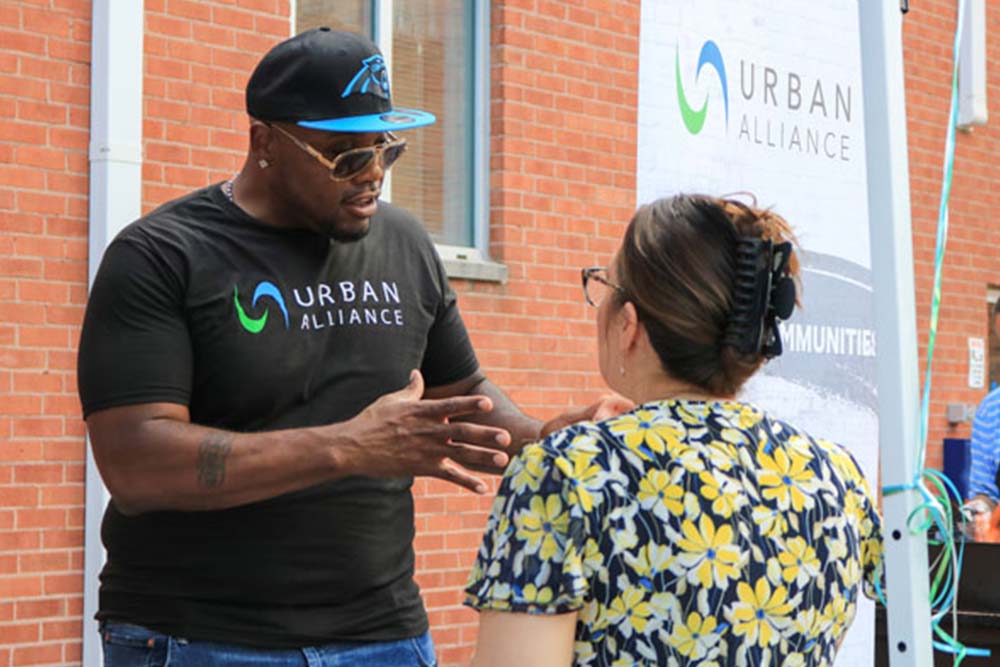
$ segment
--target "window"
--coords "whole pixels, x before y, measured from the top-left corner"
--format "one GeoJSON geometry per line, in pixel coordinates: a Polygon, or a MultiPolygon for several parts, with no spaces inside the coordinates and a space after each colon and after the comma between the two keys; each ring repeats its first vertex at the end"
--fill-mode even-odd
{"type": "Polygon", "coordinates": [[[379,45],[388,63],[394,105],[429,110],[439,121],[432,126],[404,131],[409,143],[406,157],[395,165],[383,188],[387,198],[422,219],[453,276],[502,280],[507,276],[504,267],[486,261],[488,204],[487,180],[488,113],[488,0],[297,0],[295,7],[294,33],[323,25],[367,34],[379,45]]]}

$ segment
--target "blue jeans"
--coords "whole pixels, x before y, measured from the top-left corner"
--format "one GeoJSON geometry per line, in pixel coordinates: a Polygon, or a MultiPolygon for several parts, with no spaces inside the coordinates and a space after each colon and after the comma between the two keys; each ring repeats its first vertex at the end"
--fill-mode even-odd
{"type": "Polygon", "coordinates": [[[430,633],[415,638],[388,642],[339,642],[297,649],[263,649],[222,643],[188,640],[156,632],[143,627],[126,623],[108,621],[100,624],[104,656],[104,667],[347,667],[357,665],[368,667],[436,667],[437,663],[430,633]]]}

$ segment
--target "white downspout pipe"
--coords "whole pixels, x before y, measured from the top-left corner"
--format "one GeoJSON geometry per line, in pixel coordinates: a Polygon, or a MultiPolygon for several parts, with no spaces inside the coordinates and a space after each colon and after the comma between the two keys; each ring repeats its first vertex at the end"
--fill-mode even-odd
{"type": "MultiPolygon", "coordinates": [[[[117,232],[141,213],[142,160],[143,44],[144,0],[92,0],[91,70],[89,228],[89,287],[92,283],[104,251],[117,232]]],[[[100,536],[101,519],[109,496],[99,475],[88,445],[86,453],[85,540],[84,563],[83,645],[82,665],[92,667],[103,664],[102,650],[94,617],[98,604],[98,575],[105,559],[100,536]]]]}
{"type": "MultiPolygon", "coordinates": [[[[919,408],[920,394],[913,258],[901,10],[897,3],[886,0],[859,0],[863,78],[864,112],[875,324],[878,340],[877,368],[881,478],[882,487],[911,485],[915,472],[926,464],[916,459],[920,418],[919,408]]],[[[926,533],[910,534],[909,518],[922,500],[916,489],[882,496],[889,663],[892,667],[932,667],[934,663],[931,642],[927,538],[926,533]]]]}

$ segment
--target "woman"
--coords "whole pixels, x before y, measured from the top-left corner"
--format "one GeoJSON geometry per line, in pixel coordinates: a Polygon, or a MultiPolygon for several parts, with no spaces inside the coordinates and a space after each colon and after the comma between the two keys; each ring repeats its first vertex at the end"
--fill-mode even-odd
{"type": "Polygon", "coordinates": [[[881,555],[880,518],[861,471],[847,450],[780,422],[734,396],[747,379],[782,348],[776,324],[794,309],[798,268],[788,225],[777,215],[733,200],[680,195],[639,208],[629,225],[622,245],[608,269],[585,269],[583,277],[587,301],[596,307],[600,370],[609,386],[639,406],[613,419],[575,425],[525,449],[506,471],[466,592],[466,603],[482,612],[475,666],[514,665],[830,665],[854,613],[859,589],[874,582],[881,555]]]}

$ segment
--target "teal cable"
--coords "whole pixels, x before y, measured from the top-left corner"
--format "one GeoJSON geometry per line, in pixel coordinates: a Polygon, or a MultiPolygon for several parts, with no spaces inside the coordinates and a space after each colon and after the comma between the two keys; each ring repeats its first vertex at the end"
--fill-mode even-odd
{"type": "Polygon", "coordinates": [[[958,68],[961,33],[961,17],[964,12],[965,0],[959,0],[958,21],[954,42],[950,107],[946,138],[944,162],[944,173],[940,198],[936,244],[934,277],[929,328],[929,334],[924,386],[921,407],[921,415],[918,462],[921,466],[925,460],[929,417],[929,409],[932,380],[932,364],[938,327],[941,293],[942,272],[949,225],[949,202],[954,172],[958,107],[958,68]]]}

